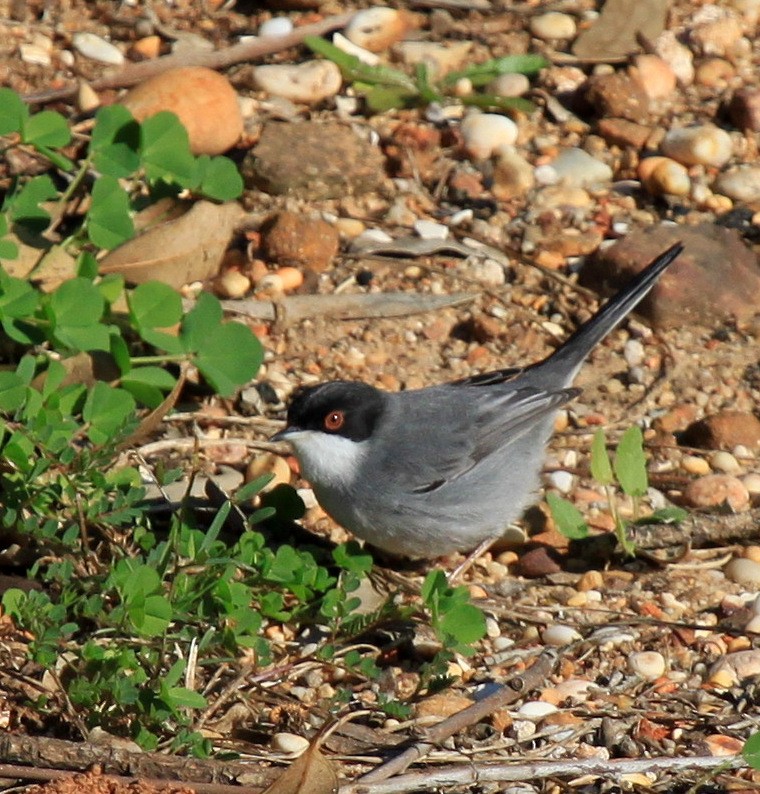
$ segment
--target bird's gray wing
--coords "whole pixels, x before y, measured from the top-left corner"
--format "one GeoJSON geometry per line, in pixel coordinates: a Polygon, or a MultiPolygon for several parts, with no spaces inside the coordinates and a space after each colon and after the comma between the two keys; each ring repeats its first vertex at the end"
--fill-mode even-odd
{"type": "MultiPolygon", "coordinates": [[[[498,449],[508,445],[540,425],[541,421],[579,393],[574,389],[563,389],[552,392],[530,388],[484,389],[475,385],[463,384],[457,388],[447,387],[419,391],[418,395],[425,398],[425,410],[418,412],[412,400],[400,402],[399,426],[405,429],[389,447],[386,456],[386,471],[392,471],[397,484],[407,493],[429,493],[467,473],[480,461],[498,449]],[[433,419],[423,426],[413,420],[419,414],[433,419]]],[[[542,432],[539,445],[546,441],[542,432]]]]}

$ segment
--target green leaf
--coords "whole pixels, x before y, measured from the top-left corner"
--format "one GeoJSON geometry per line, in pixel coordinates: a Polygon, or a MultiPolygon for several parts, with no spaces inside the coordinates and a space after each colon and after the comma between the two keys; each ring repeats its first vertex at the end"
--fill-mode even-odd
{"type": "Polygon", "coordinates": [[[581,539],[587,537],[589,533],[588,527],[580,511],[569,501],[551,492],[546,492],[546,499],[558,530],[561,534],[570,539],[581,539]]]}
{"type": "Polygon", "coordinates": [[[128,296],[128,301],[131,317],[138,330],[145,328],[153,329],[160,328],[169,328],[179,323],[182,318],[183,312],[181,298],[178,292],[165,284],[153,281],[137,286],[128,296]]]}
{"type": "Polygon", "coordinates": [[[0,135],[7,135],[11,133],[20,132],[23,124],[29,114],[28,109],[26,105],[17,93],[9,88],[4,87],[0,89],[0,135]]]}
{"type": "Polygon", "coordinates": [[[114,248],[131,238],[134,234],[134,226],[131,218],[129,198],[114,176],[104,175],[97,179],[93,187],[91,199],[91,206],[86,219],[86,230],[91,241],[98,247],[109,250],[114,248]]]}
{"type": "Polygon", "coordinates": [[[37,146],[61,148],[66,146],[70,142],[71,134],[67,123],[64,117],[55,111],[42,111],[29,117],[22,122],[21,137],[25,143],[37,146]]]}
{"type": "Polygon", "coordinates": [[[637,525],[646,524],[655,524],[659,523],[676,524],[688,519],[689,512],[682,508],[675,506],[669,506],[663,508],[657,509],[647,516],[643,516],[635,522],[637,525]]]}
{"type": "Polygon", "coordinates": [[[378,86],[374,86],[365,93],[366,104],[372,111],[380,113],[395,109],[406,107],[413,98],[416,102],[418,95],[405,89],[397,87],[378,86]]]}
{"type": "Polygon", "coordinates": [[[481,610],[474,605],[465,603],[453,606],[442,615],[438,625],[439,630],[446,635],[451,635],[458,643],[471,644],[478,641],[486,635],[486,627],[485,618],[481,610]]]}
{"type": "Polygon", "coordinates": [[[195,360],[195,364],[204,377],[221,396],[231,396],[235,390],[253,378],[263,361],[263,349],[259,341],[248,327],[236,322],[229,322],[216,328],[202,344],[195,360]]]}
{"type": "Polygon", "coordinates": [[[211,158],[203,154],[197,160],[199,186],[198,192],[212,199],[219,201],[228,201],[238,198],[242,193],[244,185],[242,177],[235,163],[227,157],[220,156],[211,158]]]}
{"type": "Polygon", "coordinates": [[[0,318],[22,318],[31,317],[36,310],[39,303],[40,294],[28,281],[10,276],[0,271],[0,318]]]}
{"type": "Polygon", "coordinates": [[[84,327],[97,323],[101,320],[105,307],[105,301],[100,291],[88,278],[78,277],[63,282],[51,296],[49,306],[53,322],[57,325],[84,327]]]}
{"type": "Polygon", "coordinates": [[[122,383],[132,382],[146,384],[166,391],[170,391],[176,383],[176,379],[166,370],[157,366],[138,366],[131,369],[129,373],[122,378],[122,383]]]}
{"type": "Polygon", "coordinates": [[[234,504],[240,504],[251,500],[261,492],[275,477],[274,473],[265,473],[247,483],[235,491],[234,500],[234,504]]]}
{"type": "Polygon", "coordinates": [[[596,482],[602,485],[612,485],[614,482],[612,467],[606,446],[606,437],[603,429],[599,428],[594,435],[591,448],[591,456],[590,467],[592,476],[596,482]]]}
{"type": "Polygon", "coordinates": [[[616,451],[614,463],[614,471],[622,489],[629,496],[641,497],[646,494],[648,486],[648,480],[646,468],[646,459],[643,448],[643,435],[641,429],[637,426],[632,426],[625,432],[621,438],[616,451]]]}
{"type": "Polygon", "coordinates": [[[98,262],[94,255],[89,251],[81,251],[77,258],[76,267],[77,276],[93,281],[98,275],[98,262]]]}
{"type": "Polygon", "coordinates": [[[187,132],[176,115],[168,111],[162,111],[147,119],[141,124],[142,148],[142,162],[148,179],[153,182],[163,180],[176,183],[184,187],[193,188],[197,183],[197,169],[195,160],[190,151],[187,132]]]}
{"type": "Polygon", "coordinates": [[[17,374],[13,372],[0,371],[0,410],[9,413],[15,412],[19,408],[25,403],[27,394],[27,386],[23,379],[17,374]]]}
{"type": "Polygon", "coordinates": [[[357,575],[362,575],[367,573],[372,569],[373,563],[372,555],[368,553],[355,541],[350,541],[341,544],[334,549],[332,553],[333,558],[340,567],[357,575]]]}
{"type": "Polygon", "coordinates": [[[186,315],[183,321],[181,336],[185,349],[189,352],[197,352],[202,346],[204,342],[222,324],[223,312],[220,302],[209,293],[203,292],[198,297],[194,306],[186,315]]]}
{"type": "Polygon", "coordinates": [[[166,692],[171,706],[177,708],[183,708],[202,709],[207,706],[207,701],[205,697],[199,693],[184,687],[171,687],[166,692]]]}
{"type": "Polygon", "coordinates": [[[489,60],[481,64],[468,67],[464,69],[451,72],[444,77],[443,84],[450,86],[455,85],[460,79],[467,78],[476,88],[490,82],[496,77],[502,74],[511,73],[533,74],[551,65],[543,56],[532,54],[526,55],[513,55],[489,60]]]}
{"type": "MultiPolygon", "coordinates": [[[[760,732],[754,732],[746,741],[742,750],[742,756],[749,766],[756,770],[760,770],[760,732]]],[[[5,596],[3,596],[3,605],[5,608],[5,596]]]]}
{"type": "Polygon", "coordinates": [[[50,222],[50,214],[40,206],[41,203],[58,197],[58,192],[50,176],[45,174],[30,179],[13,198],[9,204],[11,217],[14,221],[35,231],[39,232],[44,230],[50,222]]]}
{"type": "Polygon", "coordinates": [[[135,629],[142,635],[148,637],[155,637],[160,636],[167,630],[172,618],[172,608],[170,602],[162,595],[151,595],[141,599],[136,599],[128,608],[127,613],[135,629]]]}
{"type": "Polygon", "coordinates": [[[83,411],[83,419],[90,424],[88,435],[95,444],[104,444],[123,427],[135,411],[135,402],[133,397],[125,390],[112,387],[99,380],[92,388],[88,394],[83,411]]]}
{"type": "Polygon", "coordinates": [[[90,153],[95,167],[100,173],[120,178],[128,177],[138,169],[140,164],[140,155],[141,135],[140,126],[127,108],[121,105],[112,105],[100,109],[96,115],[90,146],[90,153]]]}
{"type": "Polygon", "coordinates": [[[120,298],[124,291],[125,282],[124,278],[121,274],[113,273],[109,273],[99,280],[96,285],[98,289],[103,296],[106,302],[110,305],[114,303],[120,298]]]}

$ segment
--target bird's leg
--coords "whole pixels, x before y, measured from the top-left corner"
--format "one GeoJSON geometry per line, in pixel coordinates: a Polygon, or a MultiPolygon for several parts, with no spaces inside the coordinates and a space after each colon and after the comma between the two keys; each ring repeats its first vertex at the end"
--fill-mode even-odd
{"type": "Polygon", "coordinates": [[[447,577],[448,584],[452,585],[473,565],[475,561],[489,549],[496,541],[500,539],[500,536],[494,536],[482,542],[472,551],[465,558],[447,577]]]}

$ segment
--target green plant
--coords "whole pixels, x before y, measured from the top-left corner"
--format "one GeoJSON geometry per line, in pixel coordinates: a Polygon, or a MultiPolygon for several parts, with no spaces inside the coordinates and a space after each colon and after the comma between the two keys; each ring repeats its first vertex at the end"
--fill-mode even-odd
{"type": "MultiPolygon", "coordinates": [[[[604,431],[600,428],[594,435],[591,451],[591,474],[595,481],[603,486],[614,522],[617,539],[626,555],[635,556],[635,545],[630,537],[629,528],[632,523],[678,522],[684,519],[687,513],[679,508],[671,507],[660,509],[645,517],[640,516],[641,499],[647,494],[648,482],[642,432],[637,426],[631,426],[622,436],[616,449],[614,461],[610,461],[604,431]],[[632,499],[634,516],[630,523],[621,515],[616,503],[615,490],[618,485],[623,493],[632,499]]],[[[579,510],[569,501],[549,491],[547,501],[559,531],[570,539],[581,539],[588,536],[590,530],[579,510]]]]}
{"type": "Polygon", "coordinates": [[[501,74],[510,73],[532,74],[549,65],[547,60],[538,55],[518,55],[501,57],[448,74],[433,83],[426,65],[418,64],[412,77],[400,70],[382,65],[370,65],[321,38],[308,37],[303,41],[311,50],[336,63],[342,71],[344,78],[352,83],[354,89],[365,97],[368,107],[376,113],[395,108],[423,105],[432,103],[447,104],[455,103],[511,111],[531,112],[534,108],[533,103],[521,98],[509,98],[478,92],[468,96],[453,96],[452,91],[460,80],[468,79],[474,88],[482,88],[501,74]]]}

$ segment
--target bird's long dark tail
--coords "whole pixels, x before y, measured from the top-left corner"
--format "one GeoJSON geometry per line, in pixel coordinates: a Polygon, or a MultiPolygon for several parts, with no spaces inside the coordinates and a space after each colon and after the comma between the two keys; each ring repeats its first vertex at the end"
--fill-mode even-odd
{"type": "Polygon", "coordinates": [[[565,370],[568,382],[574,377],[575,373],[593,348],[625,318],[650,291],[664,271],[683,250],[684,246],[680,243],[676,243],[657,257],[627,285],[607,302],[597,313],[582,326],[559,348],[547,359],[536,367],[541,367],[551,362],[551,371],[565,370]]]}

